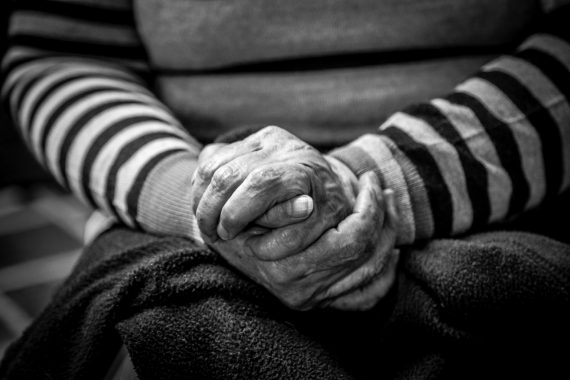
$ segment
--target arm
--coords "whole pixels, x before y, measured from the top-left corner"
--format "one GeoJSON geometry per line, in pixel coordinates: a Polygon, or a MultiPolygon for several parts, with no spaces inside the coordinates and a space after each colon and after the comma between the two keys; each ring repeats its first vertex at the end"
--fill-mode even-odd
{"type": "Polygon", "coordinates": [[[151,77],[144,49],[138,36],[129,0],[95,2],[82,0],[68,1],[17,1],[9,30],[10,45],[1,67],[5,79],[2,89],[2,100],[10,111],[14,122],[33,154],[54,176],[59,182],[88,204],[127,225],[157,233],[187,236],[198,236],[190,206],[188,190],[201,145],[185,132],[176,119],[149,90],[144,79],[151,77]]]}
{"type": "Polygon", "coordinates": [[[378,174],[384,186],[394,189],[403,221],[398,236],[398,244],[406,244],[423,239],[453,235],[507,219],[554,197],[569,186],[570,178],[570,37],[566,24],[570,13],[570,7],[566,6],[549,15],[538,33],[526,40],[514,54],[501,57],[483,67],[479,73],[457,86],[454,92],[445,97],[410,106],[388,119],[380,128],[377,134],[363,136],[347,146],[332,152],[333,156],[344,162],[357,174],[371,169],[378,174]]]}
{"type": "MultiPolygon", "coordinates": [[[[449,236],[505,219],[554,196],[567,187],[570,180],[570,130],[569,87],[570,49],[568,32],[564,32],[568,7],[553,14],[542,31],[525,42],[516,54],[502,57],[484,67],[480,73],[460,85],[447,97],[411,106],[396,114],[381,126],[377,135],[367,135],[330,154],[345,164],[359,177],[374,171],[382,182],[382,188],[395,191],[401,222],[376,226],[387,231],[397,226],[397,244],[406,244],[436,236],[449,236]]],[[[374,236],[366,228],[371,222],[340,224],[328,230],[315,242],[302,241],[309,235],[311,219],[264,235],[249,237],[247,231],[237,234],[257,215],[261,215],[277,193],[269,175],[262,175],[263,167],[249,175],[219,177],[227,182],[215,188],[232,188],[233,195],[221,197],[221,213],[214,212],[212,227],[223,226],[230,244],[243,244],[246,256],[225,248],[226,242],[216,241],[222,256],[270,290],[292,307],[309,307],[330,296],[336,296],[339,283],[361,284],[358,274],[360,268],[373,273],[375,285],[385,280],[388,288],[393,272],[386,263],[393,244],[388,236],[374,236]],[[255,191],[256,207],[243,207],[251,197],[251,191],[255,191]],[[365,257],[372,257],[372,265],[363,264],[365,257]],[[309,263],[308,275],[302,270],[309,263]],[[303,294],[303,289],[310,289],[309,294],[303,294]]],[[[217,170],[224,174],[232,163],[224,161],[220,166],[197,171],[206,186],[217,170]]],[[[265,157],[273,155],[278,163],[288,144],[279,142],[265,157]]],[[[370,297],[370,303],[356,301],[348,308],[366,308],[379,298],[370,297]]],[[[262,141],[278,140],[282,132],[274,128],[262,141]]],[[[250,155],[259,154],[259,145],[253,137],[250,141],[250,155]]],[[[355,301],[354,292],[348,292],[348,300],[355,301]]],[[[315,210],[321,207],[317,196],[315,210]]],[[[200,186],[192,190],[199,196],[200,186]]]]}

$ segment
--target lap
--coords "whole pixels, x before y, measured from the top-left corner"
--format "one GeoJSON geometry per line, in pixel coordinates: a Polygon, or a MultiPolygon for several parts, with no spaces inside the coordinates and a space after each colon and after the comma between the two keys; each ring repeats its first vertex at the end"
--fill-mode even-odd
{"type": "MultiPolygon", "coordinates": [[[[401,276],[408,277],[439,297],[447,306],[448,313],[453,306],[461,309],[457,313],[463,313],[470,308],[477,307],[479,311],[486,308],[507,308],[521,302],[529,307],[533,303],[549,302],[555,305],[568,301],[570,289],[570,245],[541,235],[526,232],[508,231],[494,231],[449,239],[438,239],[403,249],[400,267],[401,276]]],[[[126,253],[139,250],[144,251],[151,245],[158,254],[182,247],[187,252],[206,251],[213,257],[218,257],[200,242],[172,237],[159,237],[118,227],[110,230],[98,238],[88,247],[80,265],[87,266],[92,262],[116,258],[126,253]]],[[[232,271],[219,256],[211,265],[222,265],[226,271],[232,271]]],[[[238,276],[244,283],[249,281],[233,271],[232,276],[238,276]]]]}
{"type": "Polygon", "coordinates": [[[435,240],[405,252],[402,262],[398,301],[387,327],[395,362],[399,362],[404,373],[419,364],[436,358],[444,363],[445,371],[452,378],[497,378],[513,376],[553,371],[569,371],[564,365],[565,360],[555,347],[570,339],[568,306],[570,302],[570,245],[536,234],[508,231],[501,231],[467,236],[460,239],[445,239],[435,240]]]}
{"type": "MultiPolygon", "coordinates": [[[[244,371],[233,355],[260,359],[260,352],[253,348],[268,343],[264,351],[275,358],[263,365],[278,367],[283,360],[294,360],[304,371],[315,365],[300,357],[292,357],[290,348],[284,349],[289,343],[306,345],[317,356],[324,354],[319,348],[323,346],[347,368],[357,372],[364,378],[375,370],[379,353],[385,356],[385,372],[400,373],[403,378],[420,368],[424,371],[449,371],[464,377],[461,368],[475,365],[477,359],[497,365],[496,360],[509,351],[506,369],[520,356],[548,366],[556,365],[554,351],[543,348],[570,337],[564,324],[570,317],[565,309],[570,301],[570,246],[545,236],[525,232],[495,231],[452,239],[439,239],[405,249],[403,253],[398,284],[387,300],[368,313],[346,314],[323,310],[307,313],[290,312],[271,303],[269,296],[248,299],[246,303],[229,299],[222,288],[210,287],[210,293],[199,298],[171,299],[140,311],[117,325],[123,338],[135,353],[135,365],[147,372],[148,354],[154,350],[142,347],[150,341],[163,344],[162,364],[175,356],[177,363],[200,359],[200,369],[225,370],[227,363],[244,371]],[[164,336],[184,338],[183,342],[194,342],[194,346],[179,347],[164,336]],[[227,336],[236,337],[230,346],[220,346],[221,342],[228,342],[227,336]],[[210,367],[221,356],[225,362],[218,367],[210,367]],[[275,346],[276,331],[280,334],[277,341],[287,343],[275,346]],[[262,339],[272,335],[270,341],[262,339]]],[[[171,250],[173,242],[189,251],[207,249],[195,241],[153,236],[120,228],[114,228],[95,240],[88,250],[87,260],[116,257],[124,253],[154,247],[158,252],[171,250]]],[[[321,369],[328,368],[329,373],[343,373],[326,354],[326,360],[317,363],[321,369]]],[[[248,283],[247,279],[233,273],[241,282],[248,283]]],[[[477,373],[492,368],[484,364],[477,373]]],[[[221,260],[214,265],[224,265],[221,260]]]]}

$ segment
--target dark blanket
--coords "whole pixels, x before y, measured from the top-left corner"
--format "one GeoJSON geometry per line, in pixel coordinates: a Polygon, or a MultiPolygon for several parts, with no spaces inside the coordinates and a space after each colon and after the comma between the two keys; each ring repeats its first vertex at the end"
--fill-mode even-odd
{"type": "Polygon", "coordinates": [[[375,308],[367,312],[350,313],[325,310],[310,312],[293,312],[281,306],[268,293],[230,268],[215,254],[188,240],[155,237],[122,229],[115,229],[106,233],[87,249],[70,277],[41,316],[7,352],[0,369],[1,379],[102,379],[123,341],[141,379],[373,379],[506,378],[534,374],[546,379],[558,374],[569,379],[568,353],[570,310],[570,247],[552,240],[528,234],[498,233],[475,236],[465,240],[441,240],[403,253],[397,287],[375,308]]]}

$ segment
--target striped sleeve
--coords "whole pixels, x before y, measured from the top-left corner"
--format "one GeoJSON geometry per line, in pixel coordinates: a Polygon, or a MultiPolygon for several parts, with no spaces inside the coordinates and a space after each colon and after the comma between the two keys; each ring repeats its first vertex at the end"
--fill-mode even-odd
{"type": "Polygon", "coordinates": [[[182,127],[176,119],[147,88],[146,81],[150,76],[146,54],[137,32],[130,0],[19,0],[13,3],[14,10],[9,27],[9,46],[2,63],[2,100],[31,152],[60,183],[89,205],[128,226],[156,233],[195,236],[197,231],[190,205],[189,192],[190,180],[195,167],[200,146],[182,127]]]}
{"type": "Polygon", "coordinates": [[[458,86],[447,96],[412,105],[393,115],[380,127],[377,134],[366,135],[331,153],[358,174],[368,170],[376,171],[385,185],[395,190],[403,219],[399,234],[398,244],[406,244],[433,237],[444,237],[478,229],[491,223],[505,220],[555,197],[570,186],[570,30],[566,25],[570,17],[570,6],[565,6],[548,15],[545,22],[538,32],[526,40],[513,54],[500,57],[486,65],[476,74],[458,86]]]}

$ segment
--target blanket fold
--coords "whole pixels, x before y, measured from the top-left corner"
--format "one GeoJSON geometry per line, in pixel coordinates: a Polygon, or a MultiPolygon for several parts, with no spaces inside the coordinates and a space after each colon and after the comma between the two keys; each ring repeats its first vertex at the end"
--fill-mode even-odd
{"type": "Polygon", "coordinates": [[[0,367],[0,379],[102,379],[121,344],[125,345],[140,379],[392,379],[495,378],[517,374],[570,373],[558,344],[566,344],[569,338],[570,270],[570,247],[553,240],[529,234],[507,232],[477,235],[463,240],[441,240],[403,252],[398,282],[387,297],[374,309],[361,314],[328,310],[297,312],[286,309],[267,292],[227,266],[218,255],[190,240],[156,237],[116,227],[102,236],[86,250],[74,271],[39,318],[8,350],[0,367]]]}

